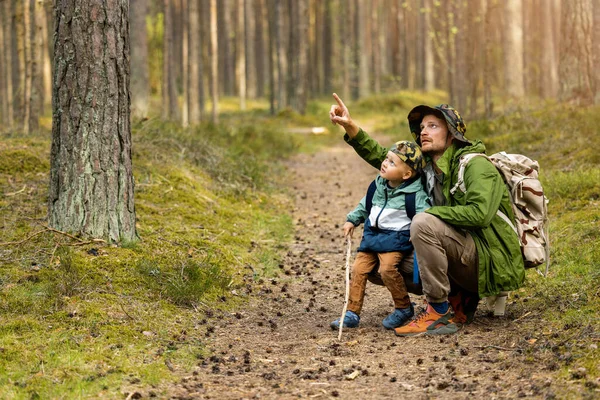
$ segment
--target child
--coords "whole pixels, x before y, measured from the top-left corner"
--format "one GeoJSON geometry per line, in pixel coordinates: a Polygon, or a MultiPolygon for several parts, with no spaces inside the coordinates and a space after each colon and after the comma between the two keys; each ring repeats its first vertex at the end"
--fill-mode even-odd
{"type": "MultiPolygon", "coordinates": [[[[352,236],[355,226],[365,223],[363,235],[353,267],[348,306],[344,319],[344,327],[354,328],[358,326],[360,319],[360,313],[363,303],[368,274],[378,267],[383,282],[391,294],[394,302],[395,310],[383,320],[383,326],[387,329],[393,329],[403,325],[413,317],[414,311],[402,276],[397,268],[405,254],[410,254],[413,249],[410,239],[410,227],[412,216],[430,207],[429,200],[421,182],[420,173],[425,164],[420,148],[414,142],[400,141],[390,147],[386,158],[381,165],[380,174],[371,185],[366,195],[355,209],[347,215],[347,221],[343,227],[345,236],[352,236]]],[[[339,329],[340,318],[331,323],[332,329],[339,329]]]]}

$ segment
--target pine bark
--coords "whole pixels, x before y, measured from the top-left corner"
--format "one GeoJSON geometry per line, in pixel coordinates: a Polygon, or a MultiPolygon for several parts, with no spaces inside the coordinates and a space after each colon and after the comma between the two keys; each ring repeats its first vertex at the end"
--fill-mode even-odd
{"type": "Polygon", "coordinates": [[[146,19],[149,4],[147,0],[130,0],[131,51],[131,86],[132,108],[131,112],[134,117],[142,118],[148,116],[149,99],[150,95],[148,57],[148,47],[146,23],[146,19]]]}
{"type": "Polygon", "coordinates": [[[113,242],[136,239],[133,176],[131,154],[130,107],[129,85],[130,81],[129,50],[128,0],[115,0],[104,2],[89,0],[62,0],[55,3],[55,46],[54,50],[53,115],[49,202],[49,225],[59,230],[89,237],[100,238],[113,242]]]}
{"type": "Polygon", "coordinates": [[[240,103],[240,110],[246,110],[246,99],[247,95],[246,90],[246,65],[245,42],[245,9],[244,4],[245,0],[237,0],[237,8],[238,12],[237,17],[237,31],[238,33],[236,39],[236,71],[240,103]]]}
{"type": "Polygon", "coordinates": [[[257,94],[256,69],[255,54],[255,36],[254,13],[253,0],[245,0],[244,5],[245,27],[245,38],[246,68],[246,78],[247,96],[252,99],[256,98],[257,94]]]}
{"type": "Polygon", "coordinates": [[[42,50],[42,64],[43,86],[43,98],[44,110],[47,104],[51,106],[52,98],[52,63],[50,55],[52,50],[52,44],[49,38],[52,21],[51,14],[49,18],[47,9],[45,7],[42,11],[41,22],[42,20],[42,33],[41,33],[43,42],[41,52],[42,50]]]}
{"type": "Polygon", "coordinates": [[[592,18],[593,35],[592,39],[593,65],[595,66],[594,85],[593,91],[594,95],[594,104],[600,104],[600,0],[593,0],[592,5],[593,9],[592,18]]]}
{"type": "MultiPolygon", "coordinates": [[[[352,55],[352,50],[354,41],[354,37],[352,29],[355,24],[338,23],[342,58],[342,65],[340,67],[342,71],[341,89],[342,99],[351,99],[351,82],[353,81],[351,72],[353,64],[352,55]]],[[[353,19],[354,15],[354,6],[352,2],[348,1],[343,1],[341,7],[343,11],[339,13],[340,19],[345,18],[353,19]]]]}
{"type": "Polygon", "coordinates": [[[379,39],[380,22],[379,13],[379,0],[371,0],[371,30],[370,35],[372,50],[372,60],[373,82],[372,88],[374,93],[381,93],[381,77],[382,69],[381,62],[382,64],[381,49],[379,39]]]}
{"type": "Polygon", "coordinates": [[[177,100],[176,77],[176,72],[174,68],[174,60],[175,54],[173,41],[173,8],[170,0],[164,0],[164,8],[163,63],[163,84],[162,88],[163,114],[163,119],[170,119],[179,120],[179,110],[177,100]]]}
{"type": "Polygon", "coordinates": [[[199,0],[189,0],[189,52],[188,56],[189,68],[188,82],[189,90],[189,123],[196,124],[202,120],[202,111],[200,99],[202,67],[201,48],[200,14],[199,5],[199,0]]]}
{"type": "Polygon", "coordinates": [[[287,98],[286,87],[285,72],[287,69],[284,44],[283,37],[284,16],[282,8],[282,2],[278,0],[274,0],[275,2],[274,9],[275,15],[274,17],[276,21],[275,28],[276,54],[277,76],[277,108],[280,110],[287,106],[286,100],[287,98]]]}
{"type": "Polygon", "coordinates": [[[505,86],[507,93],[510,97],[519,98],[524,97],[524,70],[523,37],[522,14],[522,0],[506,0],[505,5],[505,38],[504,42],[505,46],[504,54],[505,86]]]}
{"type": "Polygon", "coordinates": [[[432,91],[435,86],[435,79],[434,62],[433,45],[430,33],[432,29],[431,20],[431,16],[432,8],[429,0],[425,0],[424,7],[425,7],[424,24],[425,25],[423,41],[424,51],[423,57],[424,71],[424,85],[423,87],[425,91],[432,91]]]}
{"type": "Polygon", "coordinates": [[[218,70],[218,44],[217,21],[217,4],[216,0],[210,0],[210,50],[211,72],[210,83],[212,107],[212,122],[216,124],[218,121],[218,82],[219,77],[218,70]]]}
{"type": "MultiPolygon", "coordinates": [[[[555,48],[552,26],[553,6],[552,2],[544,2],[538,11],[541,13],[541,27],[542,28],[540,45],[541,49],[541,95],[545,98],[556,98],[558,91],[558,71],[557,58],[554,50],[555,48]]],[[[599,24],[596,28],[600,28],[599,24]]]]}
{"type": "Polygon", "coordinates": [[[357,64],[359,69],[358,78],[358,99],[369,95],[369,57],[366,44],[366,38],[367,32],[366,25],[360,21],[364,18],[366,8],[361,0],[356,0],[356,21],[357,37],[356,52],[357,64]]]}
{"type": "Polygon", "coordinates": [[[263,6],[263,0],[254,0],[255,29],[254,38],[255,67],[256,69],[256,97],[261,98],[265,96],[265,84],[266,80],[265,76],[266,66],[266,54],[264,41],[263,6]]]}
{"type": "Polygon", "coordinates": [[[297,39],[298,43],[298,59],[297,82],[297,111],[302,114],[305,114],[306,110],[308,94],[308,75],[307,77],[308,66],[308,0],[298,0],[298,19],[297,23],[298,31],[298,35],[297,39]]]}
{"type": "Polygon", "coordinates": [[[180,16],[180,24],[182,32],[182,81],[183,83],[182,88],[183,92],[182,125],[185,127],[189,126],[189,100],[190,95],[189,86],[189,30],[188,25],[189,19],[188,0],[181,0],[181,4],[182,12],[180,16]]]}

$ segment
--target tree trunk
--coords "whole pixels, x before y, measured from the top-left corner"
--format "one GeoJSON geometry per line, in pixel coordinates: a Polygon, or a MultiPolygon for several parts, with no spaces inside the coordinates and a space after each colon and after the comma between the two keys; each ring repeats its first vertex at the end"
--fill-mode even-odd
{"type": "MultiPolygon", "coordinates": [[[[43,43],[41,51],[42,51],[42,64],[43,86],[43,98],[44,110],[47,104],[51,106],[52,100],[52,62],[50,57],[52,46],[49,39],[50,35],[49,30],[53,28],[48,26],[51,25],[48,21],[49,19],[48,12],[45,8],[43,8],[41,17],[42,25],[42,35],[43,43]]],[[[50,17],[50,21],[52,21],[51,15],[50,17]]]]}
{"type": "Polygon", "coordinates": [[[266,55],[264,42],[263,9],[263,0],[254,0],[255,29],[254,40],[255,65],[256,71],[256,97],[261,98],[265,96],[265,65],[266,55]]]}
{"type": "Polygon", "coordinates": [[[255,34],[253,0],[245,0],[244,4],[245,26],[245,32],[246,72],[246,84],[248,97],[253,99],[256,98],[257,92],[256,71],[254,38],[255,34]]]}
{"type": "Polygon", "coordinates": [[[181,0],[181,6],[182,12],[180,15],[180,24],[182,32],[182,89],[183,93],[182,122],[182,126],[185,127],[189,126],[189,98],[190,94],[189,87],[189,32],[188,28],[189,14],[187,0],[181,0]]]}
{"type": "Polygon", "coordinates": [[[200,104],[201,78],[202,65],[201,52],[201,43],[200,20],[199,0],[189,0],[188,6],[189,24],[188,28],[189,34],[188,68],[189,112],[189,123],[196,124],[200,122],[202,117],[202,109],[200,104]]]}
{"type": "Polygon", "coordinates": [[[333,72],[332,60],[334,37],[333,39],[332,29],[334,22],[332,18],[332,4],[331,0],[326,0],[324,6],[324,12],[323,19],[324,21],[322,43],[323,43],[322,52],[323,79],[322,94],[330,95],[332,90],[333,72]]]}
{"type": "Polygon", "coordinates": [[[505,0],[505,38],[504,42],[505,46],[504,55],[505,82],[505,86],[508,96],[515,98],[520,98],[524,96],[523,41],[522,10],[522,0],[505,0]]]}
{"type": "Polygon", "coordinates": [[[24,32],[23,41],[24,56],[23,73],[24,74],[23,81],[23,128],[24,132],[29,133],[31,130],[30,124],[31,118],[31,96],[32,74],[32,69],[33,65],[31,57],[32,53],[32,43],[31,0],[23,0],[23,28],[24,32]]]}
{"type": "Polygon", "coordinates": [[[371,0],[371,16],[370,14],[371,22],[371,29],[370,34],[372,53],[372,60],[373,82],[372,88],[374,93],[381,93],[381,62],[382,64],[381,55],[381,49],[379,39],[380,22],[379,13],[379,0],[371,0]]]}
{"type": "Polygon", "coordinates": [[[432,5],[430,4],[429,0],[426,0],[424,5],[426,10],[424,17],[424,22],[425,28],[423,40],[424,52],[423,56],[424,70],[424,90],[428,92],[434,90],[435,84],[434,57],[432,44],[432,40],[430,34],[432,29],[431,20],[432,5]]]}
{"type": "Polygon", "coordinates": [[[217,4],[216,0],[210,0],[210,45],[211,73],[210,86],[211,90],[212,112],[212,122],[216,124],[218,121],[218,44],[217,21],[217,4]]]}
{"type": "Polygon", "coordinates": [[[487,119],[491,119],[493,114],[493,105],[491,92],[492,80],[492,71],[493,66],[492,55],[493,49],[491,37],[492,35],[492,14],[491,9],[496,0],[482,0],[482,12],[484,24],[482,43],[483,47],[483,81],[484,101],[485,115],[487,119]]]}
{"type": "Polygon", "coordinates": [[[13,81],[15,60],[13,49],[14,37],[14,31],[12,28],[13,11],[12,6],[12,1],[5,1],[4,4],[0,4],[4,13],[4,17],[1,28],[4,32],[3,59],[5,63],[6,85],[7,117],[6,121],[7,127],[11,128],[14,124],[15,112],[14,79],[13,81]]]}
{"type": "Polygon", "coordinates": [[[3,7],[0,11],[0,123],[2,127],[8,125],[8,100],[6,80],[5,61],[5,52],[6,54],[4,39],[4,10],[3,7]]]}
{"type": "Polygon", "coordinates": [[[398,55],[396,60],[400,69],[399,73],[401,85],[402,88],[408,88],[409,74],[409,62],[407,50],[407,37],[405,15],[403,4],[404,4],[404,0],[397,0],[397,15],[396,13],[399,43],[398,44],[398,55]]]}
{"type": "Polygon", "coordinates": [[[275,40],[275,30],[276,22],[273,4],[269,2],[266,7],[267,11],[268,31],[268,51],[269,55],[268,59],[269,81],[269,92],[270,114],[275,115],[275,94],[276,90],[275,73],[275,53],[276,49],[275,40]]]}
{"type": "MultiPolygon", "coordinates": [[[[342,79],[341,84],[342,88],[341,93],[343,99],[351,99],[351,85],[352,77],[351,73],[352,61],[352,52],[354,40],[352,28],[353,30],[354,24],[338,23],[342,57],[342,64],[337,66],[342,69],[342,79]]],[[[342,10],[340,14],[340,18],[349,18],[353,19],[354,15],[354,6],[353,2],[347,1],[343,1],[341,6],[342,10]]]]}
{"type": "MultiPolygon", "coordinates": [[[[541,96],[547,98],[556,98],[558,91],[558,75],[557,58],[554,50],[555,48],[552,27],[552,19],[553,11],[551,2],[544,2],[538,11],[541,13],[541,30],[542,28],[540,45],[541,59],[541,96]]],[[[596,28],[600,28],[599,24],[596,28]]]]}
{"type": "Polygon", "coordinates": [[[240,107],[241,110],[246,110],[246,99],[247,95],[246,90],[246,65],[245,42],[245,8],[244,6],[245,0],[237,0],[238,19],[237,21],[238,33],[236,39],[236,72],[239,91],[240,107]]]}
{"type": "Polygon", "coordinates": [[[131,112],[134,117],[144,118],[148,115],[149,99],[150,94],[149,79],[148,54],[148,45],[146,23],[146,17],[148,13],[148,0],[130,0],[131,51],[131,86],[132,108],[131,112]]]}
{"type": "Polygon", "coordinates": [[[55,46],[54,50],[53,115],[49,202],[49,225],[59,230],[90,237],[103,238],[110,242],[136,240],[134,197],[134,184],[132,172],[131,146],[129,81],[129,47],[128,0],[116,0],[112,6],[102,2],[87,0],[64,0],[55,3],[55,46]]]}
{"type": "Polygon", "coordinates": [[[174,69],[174,61],[173,30],[173,16],[171,2],[170,0],[164,0],[164,16],[163,59],[163,91],[162,95],[163,103],[163,119],[170,119],[179,120],[179,111],[177,99],[176,78],[176,73],[174,69]]]}
{"type": "Polygon", "coordinates": [[[593,91],[594,95],[594,104],[600,104],[600,0],[593,0],[592,6],[593,8],[592,21],[593,33],[592,42],[593,62],[595,74],[594,79],[594,87],[593,91]]]}
{"type": "Polygon", "coordinates": [[[219,0],[217,3],[217,31],[219,36],[218,40],[219,46],[219,58],[218,56],[220,76],[219,93],[222,94],[229,95],[233,94],[233,85],[234,81],[233,76],[230,76],[230,55],[231,53],[229,36],[230,38],[231,26],[229,0],[219,0]]]}
{"type": "Polygon", "coordinates": [[[29,122],[28,120],[29,133],[39,130],[39,119],[43,111],[43,86],[42,63],[43,33],[42,32],[43,4],[36,0],[30,0],[30,13],[31,29],[29,38],[30,42],[30,66],[31,70],[30,77],[30,102],[29,122]]]}
{"type": "Polygon", "coordinates": [[[366,97],[369,93],[369,56],[366,50],[366,45],[365,41],[367,33],[366,24],[363,23],[365,18],[365,7],[362,0],[356,0],[356,19],[357,39],[356,52],[357,64],[359,69],[358,78],[358,98],[366,97]]]}
{"type": "Polygon", "coordinates": [[[297,40],[298,44],[298,52],[297,87],[297,111],[302,114],[305,114],[306,110],[308,93],[308,79],[307,81],[308,62],[308,0],[298,0],[298,18],[297,22],[298,32],[297,40]]]}
{"type": "Polygon", "coordinates": [[[280,110],[287,106],[286,100],[287,98],[285,73],[283,72],[287,70],[284,42],[283,39],[284,14],[282,8],[282,2],[278,0],[274,0],[275,2],[274,9],[275,13],[274,17],[276,21],[275,29],[276,51],[277,79],[277,108],[280,110]]]}
{"type": "Polygon", "coordinates": [[[286,85],[287,99],[286,103],[293,109],[297,109],[297,90],[296,71],[298,66],[296,60],[299,53],[297,40],[298,26],[296,22],[297,16],[297,9],[298,7],[297,0],[288,0],[287,4],[288,6],[288,20],[289,22],[288,27],[289,31],[287,53],[287,81],[286,85]]]}

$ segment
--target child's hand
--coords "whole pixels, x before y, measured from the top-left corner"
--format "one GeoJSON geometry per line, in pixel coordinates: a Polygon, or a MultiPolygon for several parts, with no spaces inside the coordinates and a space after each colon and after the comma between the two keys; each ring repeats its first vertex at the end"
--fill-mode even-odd
{"type": "Polygon", "coordinates": [[[344,237],[349,237],[351,238],[353,234],[355,228],[354,224],[350,222],[346,222],[343,227],[344,235],[344,237]]]}

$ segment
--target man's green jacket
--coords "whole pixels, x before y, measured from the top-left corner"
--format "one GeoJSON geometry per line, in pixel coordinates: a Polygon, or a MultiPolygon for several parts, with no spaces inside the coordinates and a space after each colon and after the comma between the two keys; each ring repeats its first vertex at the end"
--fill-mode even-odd
{"type": "MultiPolygon", "coordinates": [[[[450,189],[457,183],[459,160],[462,155],[470,153],[485,153],[485,147],[481,141],[475,141],[470,145],[460,148],[452,144],[435,164],[443,173],[443,191],[446,206],[434,206],[425,211],[436,216],[456,228],[469,232],[475,241],[479,263],[478,291],[481,298],[496,295],[501,291],[511,291],[520,287],[525,277],[524,266],[519,241],[514,231],[496,212],[499,210],[514,221],[510,197],[504,181],[493,164],[483,157],[476,157],[469,161],[465,169],[464,178],[467,190],[466,194],[458,190],[451,196],[450,189]]],[[[345,139],[366,162],[379,169],[388,151],[369,136],[361,129],[356,137],[351,139],[345,134],[345,139]]]]}

